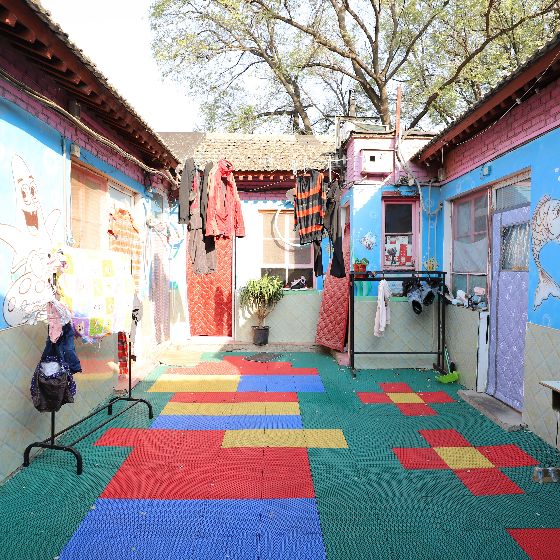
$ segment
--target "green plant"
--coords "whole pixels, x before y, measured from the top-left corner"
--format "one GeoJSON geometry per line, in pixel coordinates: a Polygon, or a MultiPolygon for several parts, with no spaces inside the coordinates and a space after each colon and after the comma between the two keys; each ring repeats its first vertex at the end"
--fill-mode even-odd
{"type": "Polygon", "coordinates": [[[256,316],[258,320],[258,326],[262,327],[265,319],[269,314],[277,303],[281,300],[284,294],[282,280],[276,276],[265,275],[258,279],[249,280],[245,286],[240,291],[240,306],[256,316]]]}

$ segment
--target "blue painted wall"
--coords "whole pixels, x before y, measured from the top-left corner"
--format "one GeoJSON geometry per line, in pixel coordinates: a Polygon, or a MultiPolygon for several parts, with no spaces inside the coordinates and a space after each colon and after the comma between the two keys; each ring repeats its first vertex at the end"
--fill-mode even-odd
{"type": "Polygon", "coordinates": [[[35,314],[51,296],[46,281],[49,276],[47,269],[48,256],[52,248],[64,242],[64,184],[69,185],[70,165],[65,165],[61,137],[58,132],[5,99],[0,99],[0,329],[21,324],[33,323],[36,318],[35,314]]]}
{"type": "MultiPolygon", "coordinates": [[[[457,195],[468,192],[491,182],[497,181],[528,168],[531,170],[531,214],[534,218],[535,207],[546,194],[560,205],[560,130],[556,129],[496,159],[491,161],[491,172],[489,176],[483,176],[481,166],[445,185],[441,190],[442,199],[446,200],[457,195]]],[[[543,301],[539,306],[535,307],[535,293],[539,280],[539,274],[531,251],[529,258],[529,322],[553,328],[560,329],[560,298],[552,295],[543,301]]],[[[540,256],[542,266],[556,284],[560,284],[560,251],[559,238],[550,233],[547,238],[550,241],[543,246],[540,256]]],[[[547,216],[547,226],[560,229],[560,217],[555,214],[547,216]]],[[[439,232],[443,225],[438,224],[439,232]]],[[[557,290],[560,294],[560,285],[557,290]]]]}
{"type": "MultiPolygon", "coordinates": [[[[395,191],[397,187],[390,185],[354,184],[342,200],[343,205],[346,201],[350,201],[351,223],[351,264],[356,259],[368,258],[369,262],[368,270],[382,270],[383,231],[382,218],[382,196],[384,192],[395,191]],[[374,244],[370,249],[362,241],[366,235],[374,244]]],[[[441,267],[441,260],[443,237],[439,229],[442,222],[442,210],[437,211],[440,200],[439,188],[426,188],[422,191],[424,208],[436,213],[430,216],[425,212],[421,212],[421,239],[419,251],[421,262],[417,264],[417,269],[422,268],[424,262],[431,257],[436,257],[441,267]]],[[[357,295],[369,296],[376,295],[377,285],[373,283],[358,283],[357,288],[357,295]]],[[[414,191],[407,188],[400,191],[401,195],[414,194],[414,191]]]]}

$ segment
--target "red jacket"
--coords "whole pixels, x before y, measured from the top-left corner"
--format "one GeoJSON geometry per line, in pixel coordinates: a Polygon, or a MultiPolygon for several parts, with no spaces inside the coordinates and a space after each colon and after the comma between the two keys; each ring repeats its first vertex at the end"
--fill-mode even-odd
{"type": "Polygon", "coordinates": [[[206,236],[244,237],[245,233],[243,218],[241,208],[241,202],[238,194],[233,172],[233,165],[229,162],[225,160],[220,160],[216,165],[208,183],[208,203],[206,219],[206,236]]]}

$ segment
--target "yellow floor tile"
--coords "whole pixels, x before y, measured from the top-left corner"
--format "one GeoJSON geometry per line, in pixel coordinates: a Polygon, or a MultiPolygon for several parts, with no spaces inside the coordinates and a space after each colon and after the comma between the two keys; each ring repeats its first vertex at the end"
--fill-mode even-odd
{"type": "Polygon", "coordinates": [[[414,393],[387,393],[387,396],[395,403],[425,403],[420,396],[414,393]]]}
{"type": "Polygon", "coordinates": [[[433,449],[447,464],[452,470],[475,468],[494,468],[494,465],[483,455],[479,451],[472,447],[437,447],[433,449]]]}
{"type": "Polygon", "coordinates": [[[305,434],[307,446],[309,448],[348,448],[348,445],[346,441],[342,430],[336,429],[305,429],[305,434]]]}
{"type": "Polygon", "coordinates": [[[226,430],[222,443],[222,448],[254,447],[266,447],[266,438],[264,429],[256,429],[252,430],[226,430]]]}
{"type": "Polygon", "coordinates": [[[266,405],[265,406],[266,415],[300,415],[300,410],[298,402],[270,402],[268,403],[262,403],[266,405]]]}
{"type": "Polygon", "coordinates": [[[267,429],[263,431],[261,430],[230,430],[226,431],[222,444],[222,448],[241,447],[295,447],[306,448],[310,447],[323,448],[348,448],[347,443],[341,430],[299,429],[267,429]]]}
{"type": "Polygon", "coordinates": [[[167,392],[171,393],[180,392],[236,392],[239,382],[239,376],[224,376],[173,376],[180,378],[175,380],[158,380],[150,387],[149,392],[167,392]]]}

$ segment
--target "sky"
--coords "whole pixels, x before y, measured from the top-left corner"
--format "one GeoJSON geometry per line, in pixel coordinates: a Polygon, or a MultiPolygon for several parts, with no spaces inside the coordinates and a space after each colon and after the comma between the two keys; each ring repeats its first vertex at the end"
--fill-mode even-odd
{"type": "Polygon", "coordinates": [[[151,54],[150,43],[151,34],[148,16],[151,0],[41,0],[42,6],[51,13],[52,18],[95,65],[117,91],[156,132],[173,132],[194,130],[199,105],[194,98],[190,97],[186,88],[170,80],[163,81],[156,63],[151,54]]]}

